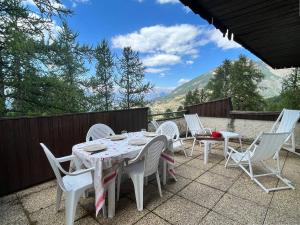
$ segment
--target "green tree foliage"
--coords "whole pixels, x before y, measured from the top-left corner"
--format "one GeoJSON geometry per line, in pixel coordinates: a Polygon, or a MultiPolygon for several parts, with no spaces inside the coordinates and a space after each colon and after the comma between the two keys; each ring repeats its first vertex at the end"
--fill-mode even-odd
{"type": "Polygon", "coordinates": [[[258,86],[263,78],[262,72],[257,69],[253,61],[242,55],[240,55],[238,60],[231,62],[229,60],[225,60],[222,65],[218,67],[213,77],[207,85],[206,87],[210,95],[210,100],[215,100],[220,98],[231,97],[233,104],[233,108],[236,110],[261,110],[264,106],[264,101],[262,96],[260,95],[258,86]]]}
{"type": "Polygon", "coordinates": [[[218,67],[210,81],[208,83],[206,87],[210,92],[210,94],[209,98],[212,100],[225,98],[229,96],[230,96],[230,74],[231,76],[233,66],[231,61],[227,59],[223,61],[223,64],[218,67]]]}
{"type": "Polygon", "coordinates": [[[125,47],[123,50],[122,56],[119,61],[119,71],[120,75],[116,81],[120,88],[119,92],[120,94],[120,107],[129,109],[130,108],[139,106],[143,106],[146,104],[145,95],[147,93],[154,87],[150,82],[144,83],[144,76],[145,69],[140,59],[139,58],[139,54],[131,49],[130,47],[125,47]]]}
{"type": "Polygon", "coordinates": [[[196,90],[188,91],[188,92],[185,97],[184,104],[183,102],[184,106],[186,106],[193,105],[203,103],[207,101],[207,96],[206,90],[202,89],[199,92],[199,89],[194,89],[196,90]]]}
{"type": "Polygon", "coordinates": [[[114,82],[113,78],[114,74],[114,60],[113,56],[111,52],[107,41],[103,40],[96,48],[94,54],[96,61],[96,74],[90,79],[89,86],[93,89],[94,95],[92,95],[90,99],[92,103],[93,110],[98,111],[105,110],[107,111],[112,108],[113,104],[113,86],[114,82]]]}
{"type": "Polygon", "coordinates": [[[295,68],[291,74],[285,79],[283,81],[282,86],[282,90],[280,95],[281,97],[281,103],[282,107],[294,109],[300,109],[300,68],[295,68]]]}

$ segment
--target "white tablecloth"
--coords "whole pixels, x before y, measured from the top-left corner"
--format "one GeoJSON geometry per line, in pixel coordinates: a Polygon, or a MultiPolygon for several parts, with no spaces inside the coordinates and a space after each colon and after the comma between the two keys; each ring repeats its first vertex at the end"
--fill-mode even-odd
{"type": "MultiPolygon", "coordinates": [[[[99,139],[92,141],[74,145],[72,150],[74,154],[84,166],[88,168],[95,167],[94,177],[95,197],[96,216],[104,204],[105,196],[105,188],[108,184],[117,174],[117,170],[118,166],[124,159],[129,158],[134,158],[139,152],[143,146],[133,146],[128,144],[128,141],[132,139],[141,138],[145,139],[148,142],[153,139],[150,137],[146,137],[140,132],[135,132],[126,134],[127,138],[122,140],[116,141],[112,141],[107,138],[99,139]],[[96,143],[103,144],[107,147],[106,150],[95,154],[91,154],[83,150],[84,147],[91,144],[95,144],[96,143]]],[[[174,164],[173,154],[168,153],[164,151],[162,159],[166,161],[168,165],[168,170],[175,179],[173,166],[174,164]]]]}

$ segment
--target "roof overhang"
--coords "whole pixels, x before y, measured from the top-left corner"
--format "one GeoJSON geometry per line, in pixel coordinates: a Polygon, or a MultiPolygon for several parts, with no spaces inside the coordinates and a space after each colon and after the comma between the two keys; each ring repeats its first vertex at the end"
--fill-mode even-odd
{"type": "Polygon", "coordinates": [[[180,0],[183,4],[187,6],[195,13],[199,15],[222,32],[225,38],[226,33],[229,39],[233,38],[233,40],[237,42],[268,64],[274,68],[279,68],[300,67],[300,15],[299,0],[180,0]]]}

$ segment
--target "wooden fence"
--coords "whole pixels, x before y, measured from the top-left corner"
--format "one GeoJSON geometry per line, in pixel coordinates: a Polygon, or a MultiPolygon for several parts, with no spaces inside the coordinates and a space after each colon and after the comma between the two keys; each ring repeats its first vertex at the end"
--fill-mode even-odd
{"type": "Polygon", "coordinates": [[[225,118],[229,117],[230,113],[230,112],[232,109],[232,103],[230,98],[226,98],[226,99],[217,100],[195,105],[185,107],[189,114],[197,113],[199,116],[210,117],[221,117],[225,118]]]}
{"type": "Polygon", "coordinates": [[[0,196],[20,190],[51,179],[54,177],[53,173],[47,160],[39,144],[41,142],[45,143],[57,157],[63,156],[71,154],[72,145],[85,141],[85,136],[90,126],[96,123],[104,123],[110,126],[118,134],[121,130],[136,131],[147,127],[147,114],[148,108],[138,108],[138,109],[103,112],[87,113],[69,114],[57,116],[26,118],[0,119],[0,152],[1,156],[0,161],[0,196]]]}

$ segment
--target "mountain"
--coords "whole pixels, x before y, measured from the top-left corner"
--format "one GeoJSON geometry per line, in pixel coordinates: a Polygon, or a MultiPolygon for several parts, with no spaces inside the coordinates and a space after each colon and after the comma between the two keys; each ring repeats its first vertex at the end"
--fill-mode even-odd
{"type": "MultiPolygon", "coordinates": [[[[216,68],[210,71],[200,75],[189,81],[179,86],[168,94],[162,97],[159,97],[153,100],[149,106],[153,112],[163,112],[169,108],[175,111],[183,102],[185,94],[190,90],[193,90],[197,88],[200,89],[204,88],[209,81],[213,75],[216,68]]],[[[281,90],[281,84],[282,80],[285,76],[291,72],[291,69],[283,69],[277,70],[272,68],[263,62],[261,61],[255,62],[258,69],[264,74],[264,78],[260,84],[260,91],[262,95],[266,98],[272,97],[278,95],[281,90]]]]}

